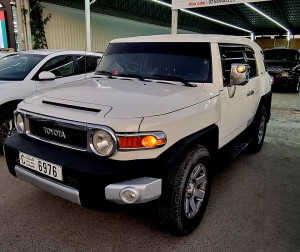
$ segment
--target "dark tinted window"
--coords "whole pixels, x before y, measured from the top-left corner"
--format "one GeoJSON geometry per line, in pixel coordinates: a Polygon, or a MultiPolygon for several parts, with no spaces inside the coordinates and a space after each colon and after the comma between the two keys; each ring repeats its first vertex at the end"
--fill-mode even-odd
{"type": "Polygon", "coordinates": [[[257,69],[256,65],[255,52],[250,48],[246,47],[245,50],[246,56],[245,60],[246,58],[246,63],[249,64],[250,68],[250,78],[253,77],[257,76],[257,69]]]}
{"type": "Polygon", "coordinates": [[[85,74],[85,56],[79,55],[81,56],[76,56],[76,57],[78,64],[79,69],[78,70],[78,74],[85,74]]]}
{"type": "Polygon", "coordinates": [[[91,72],[95,72],[97,65],[99,57],[90,56],[86,56],[86,71],[87,73],[91,72]]]}
{"type": "Polygon", "coordinates": [[[4,57],[0,59],[0,80],[23,80],[28,74],[45,56],[41,55],[31,54],[21,53],[17,53],[19,54],[12,54],[4,57]]]}
{"type": "Polygon", "coordinates": [[[272,50],[265,50],[264,53],[264,59],[267,60],[277,60],[294,61],[299,61],[299,53],[297,50],[279,49],[274,49],[272,50]]]}
{"type": "Polygon", "coordinates": [[[230,82],[231,65],[235,63],[236,64],[249,64],[250,68],[250,78],[253,77],[257,76],[257,70],[255,56],[254,50],[247,46],[237,45],[220,44],[220,52],[222,61],[223,73],[223,80],[224,85],[228,85],[230,82]]]}
{"type": "Polygon", "coordinates": [[[209,43],[170,43],[116,43],[110,44],[97,69],[97,71],[105,71],[116,75],[137,74],[147,78],[160,79],[160,75],[168,75],[182,78],[191,82],[211,82],[211,52],[209,43]]]}
{"type": "Polygon", "coordinates": [[[74,66],[73,57],[71,56],[59,56],[49,60],[41,69],[40,72],[43,71],[49,71],[55,74],[56,78],[65,77],[74,75],[74,66]]]}
{"type": "Polygon", "coordinates": [[[92,56],[76,56],[78,62],[79,68],[79,69],[78,73],[81,74],[92,72],[95,72],[98,62],[98,59],[100,59],[100,57],[92,56]]]}

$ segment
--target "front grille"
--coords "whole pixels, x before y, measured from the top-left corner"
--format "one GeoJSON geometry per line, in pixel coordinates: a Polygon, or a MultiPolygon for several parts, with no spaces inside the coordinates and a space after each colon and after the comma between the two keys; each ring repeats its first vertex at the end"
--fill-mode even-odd
{"type": "Polygon", "coordinates": [[[72,125],[63,124],[59,124],[55,121],[43,119],[38,119],[28,118],[29,127],[30,131],[29,134],[36,137],[40,138],[46,141],[53,142],[65,145],[72,147],[83,149],[87,149],[87,134],[86,130],[81,129],[77,129],[72,125]]]}

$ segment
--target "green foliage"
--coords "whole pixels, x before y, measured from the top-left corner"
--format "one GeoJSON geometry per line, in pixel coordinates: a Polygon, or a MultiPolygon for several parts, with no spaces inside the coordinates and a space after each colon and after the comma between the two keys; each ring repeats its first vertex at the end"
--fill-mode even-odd
{"type": "Polygon", "coordinates": [[[31,11],[30,14],[30,20],[31,30],[33,42],[33,49],[44,49],[48,48],[46,39],[45,35],[45,31],[44,28],[49,21],[51,20],[52,14],[50,14],[47,16],[43,18],[43,10],[45,7],[41,5],[39,1],[30,0],[31,11]]]}
{"type": "Polygon", "coordinates": [[[25,8],[21,8],[21,12],[22,12],[24,16],[28,13],[28,10],[25,8]]]}

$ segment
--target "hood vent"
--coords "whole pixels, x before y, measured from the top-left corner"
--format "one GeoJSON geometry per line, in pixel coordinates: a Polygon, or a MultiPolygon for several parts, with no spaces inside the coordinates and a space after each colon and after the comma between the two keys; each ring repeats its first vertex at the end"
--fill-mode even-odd
{"type": "Polygon", "coordinates": [[[43,104],[45,104],[61,107],[69,108],[79,110],[93,112],[98,113],[102,110],[99,109],[83,107],[79,106],[64,104],[54,102],[46,101],[42,101],[43,104]]]}

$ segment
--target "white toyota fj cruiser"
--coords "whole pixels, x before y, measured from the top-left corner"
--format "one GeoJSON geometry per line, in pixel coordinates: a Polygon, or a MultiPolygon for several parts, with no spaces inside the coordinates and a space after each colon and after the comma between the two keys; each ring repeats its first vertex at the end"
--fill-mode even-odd
{"type": "Polygon", "coordinates": [[[270,77],[265,69],[260,47],[249,39],[229,36],[209,35],[163,35],[131,38],[113,40],[109,45],[93,78],[75,82],[26,99],[20,104],[15,112],[15,126],[19,132],[7,139],[4,145],[6,158],[9,170],[15,176],[47,191],[88,208],[99,208],[106,204],[137,204],[151,201],[156,210],[157,224],[173,233],[181,235],[188,234],[198,226],[207,206],[212,182],[213,162],[222,148],[242,135],[249,151],[256,152],[261,149],[266,131],[266,125],[270,117],[271,91],[270,77]]]}

